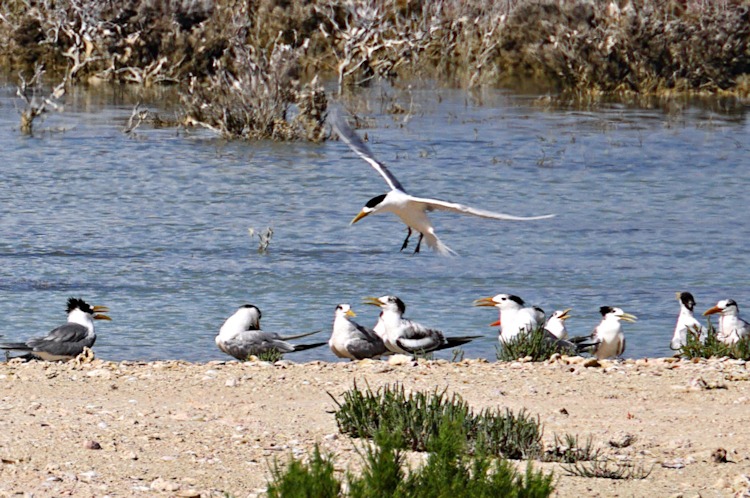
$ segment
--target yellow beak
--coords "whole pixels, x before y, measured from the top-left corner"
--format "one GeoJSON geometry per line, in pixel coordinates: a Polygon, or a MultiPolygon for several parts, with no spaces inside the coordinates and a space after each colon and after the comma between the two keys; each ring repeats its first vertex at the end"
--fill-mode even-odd
{"type": "Polygon", "coordinates": [[[623,313],[620,317],[620,319],[629,322],[635,322],[637,319],[638,318],[634,315],[627,313],[623,313]]]}
{"type": "Polygon", "coordinates": [[[369,212],[366,212],[363,210],[356,215],[350,223],[350,225],[352,225],[356,223],[363,218],[370,214],[369,212]]]}
{"type": "Polygon", "coordinates": [[[376,297],[366,297],[362,299],[364,304],[372,305],[380,307],[383,303],[376,297]]]}
{"type": "Polygon", "coordinates": [[[109,308],[105,306],[102,306],[96,305],[92,307],[94,313],[93,318],[99,320],[107,320],[111,321],[110,317],[101,313],[109,312],[109,308]]]}
{"type": "Polygon", "coordinates": [[[497,304],[494,302],[492,297],[484,297],[486,298],[481,298],[474,301],[473,304],[474,306],[483,307],[493,307],[497,304]]]}

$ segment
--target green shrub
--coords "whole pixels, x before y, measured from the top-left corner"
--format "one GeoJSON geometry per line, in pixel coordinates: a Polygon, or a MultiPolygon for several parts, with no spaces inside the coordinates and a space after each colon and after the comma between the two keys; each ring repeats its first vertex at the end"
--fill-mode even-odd
{"type": "Polygon", "coordinates": [[[538,420],[521,411],[517,416],[507,409],[502,413],[486,409],[476,416],[467,403],[457,394],[448,397],[445,390],[430,393],[418,392],[406,394],[403,385],[383,386],[374,393],[369,387],[365,390],[359,390],[355,382],[354,388],[344,393],[342,403],[332,396],[338,407],[335,414],[339,432],[358,438],[372,438],[381,430],[399,435],[401,447],[417,451],[427,451],[431,441],[439,432],[439,427],[446,422],[455,422],[460,425],[469,449],[473,452],[513,458],[533,458],[542,451],[542,429],[538,420]]]}
{"type": "Polygon", "coordinates": [[[334,476],[333,459],[329,456],[323,457],[317,445],[316,445],[308,463],[304,464],[300,460],[292,459],[283,471],[276,460],[271,471],[272,475],[272,480],[269,484],[267,491],[269,497],[274,498],[331,498],[339,496],[341,489],[341,484],[334,476]]]}
{"type": "Polygon", "coordinates": [[[746,338],[734,344],[726,344],[720,341],[717,337],[717,332],[710,320],[709,321],[706,328],[706,336],[705,341],[701,341],[697,332],[688,332],[686,344],[679,351],[680,356],[690,359],[695,358],[728,357],[736,359],[750,360],[750,338],[746,338]]]}
{"type": "Polygon", "coordinates": [[[544,328],[544,324],[542,324],[529,333],[522,333],[500,345],[497,351],[497,360],[505,362],[510,362],[529,357],[535,362],[546,361],[555,353],[568,354],[575,354],[575,350],[563,347],[558,341],[551,340],[544,328]]]}
{"type": "Polygon", "coordinates": [[[588,462],[577,462],[566,465],[563,465],[563,469],[570,475],[574,476],[592,478],[601,478],[621,480],[640,479],[645,479],[650,475],[652,468],[646,469],[643,465],[637,464],[635,465],[628,462],[619,462],[606,459],[593,460],[588,462]]]}
{"type": "Polygon", "coordinates": [[[387,497],[410,498],[467,497],[519,497],[540,498],[550,496],[554,490],[553,475],[534,471],[531,465],[527,466],[525,473],[521,474],[505,459],[496,460],[483,453],[471,455],[467,450],[467,437],[461,421],[444,418],[440,424],[436,436],[430,440],[429,447],[430,454],[426,463],[416,470],[404,470],[403,454],[399,451],[402,444],[399,437],[385,430],[378,431],[375,435],[375,444],[360,452],[364,465],[361,475],[356,476],[351,473],[347,474],[348,490],[346,494],[340,493],[344,486],[338,481],[333,483],[331,458],[321,457],[317,447],[306,465],[293,459],[283,473],[276,467],[272,470],[273,481],[269,486],[269,496],[276,497],[326,497],[339,495],[355,498],[376,498],[387,497]],[[322,481],[313,488],[313,479],[322,481]]]}

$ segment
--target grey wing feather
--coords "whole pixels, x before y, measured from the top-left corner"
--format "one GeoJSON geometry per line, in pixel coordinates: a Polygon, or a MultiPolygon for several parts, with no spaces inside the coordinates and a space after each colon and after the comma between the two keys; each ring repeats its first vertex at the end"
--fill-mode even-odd
{"type": "Polygon", "coordinates": [[[405,328],[403,336],[396,341],[399,346],[404,350],[413,352],[426,351],[431,351],[440,347],[445,341],[444,335],[441,331],[427,328],[418,323],[408,320],[404,320],[409,323],[407,328],[405,328]]]}
{"type": "Polygon", "coordinates": [[[374,358],[386,354],[388,351],[382,339],[373,331],[355,322],[351,321],[349,322],[356,328],[361,337],[356,337],[347,342],[346,348],[349,353],[357,359],[374,358]]]}
{"type": "Polygon", "coordinates": [[[405,192],[403,187],[398,180],[388,169],[385,165],[376,160],[369,148],[338,113],[334,110],[329,115],[328,120],[341,139],[359,156],[371,165],[385,180],[392,190],[398,190],[405,192]]]}
{"type": "Polygon", "coordinates": [[[68,323],[51,331],[47,336],[28,340],[26,344],[32,348],[32,352],[44,352],[56,356],[76,356],[83,352],[84,347],[93,347],[96,337],[94,336],[89,336],[88,329],[81,325],[73,323],[68,323]]]}
{"type": "Polygon", "coordinates": [[[275,349],[283,353],[294,352],[294,346],[284,341],[276,339],[272,333],[268,333],[257,331],[249,331],[243,333],[232,339],[225,341],[219,346],[222,351],[240,360],[245,360],[252,355],[257,355],[275,349]]]}
{"type": "Polygon", "coordinates": [[[524,221],[546,219],[554,217],[554,214],[529,217],[523,217],[494,212],[481,209],[474,208],[460,204],[435,199],[414,197],[412,201],[423,204],[426,210],[439,210],[471,215],[491,219],[515,221],[524,221]]]}

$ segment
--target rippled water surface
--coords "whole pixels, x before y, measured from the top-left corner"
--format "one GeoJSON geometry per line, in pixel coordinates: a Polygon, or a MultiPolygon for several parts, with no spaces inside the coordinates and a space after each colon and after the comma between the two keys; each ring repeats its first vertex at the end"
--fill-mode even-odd
{"type": "MultiPolygon", "coordinates": [[[[443,213],[431,214],[437,233],[461,257],[441,258],[432,253],[398,253],[406,229],[390,214],[372,216],[351,227],[348,223],[368,199],[387,190],[381,178],[341,143],[226,142],[206,132],[140,127],[133,136],[122,133],[133,103],[118,96],[71,95],[64,113],[49,115],[32,138],[18,132],[20,104],[7,86],[0,101],[0,147],[3,159],[0,192],[0,303],[5,341],[43,334],[62,321],[68,295],[110,306],[113,322],[98,322],[97,356],[107,359],[183,359],[201,361],[226,358],[212,342],[220,325],[240,304],[254,303],[264,311],[263,328],[287,333],[323,329],[320,340],[327,340],[336,304],[351,302],[362,324],[374,325],[378,309],[360,304],[363,296],[397,294],[407,303],[407,316],[455,335],[483,333],[484,338],[464,347],[466,356],[494,358],[498,334],[487,325],[498,318],[495,311],[470,306],[474,299],[502,292],[514,293],[548,311],[572,306],[574,317],[567,323],[572,334],[588,333],[598,321],[600,305],[616,305],[640,317],[636,324],[626,324],[629,357],[666,355],[678,307],[674,291],[691,290],[701,312],[723,298],[732,297],[750,311],[749,128],[743,112],[725,113],[694,106],[669,111],[612,104],[589,111],[547,108],[539,98],[487,92],[479,104],[462,91],[433,91],[412,94],[414,113],[409,117],[384,113],[382,102],[373,96],[368,113],[375,119],[367,132],[372,148],[413,194],[442,198],[492,210],[521,215],[558,214],[551,220],[522,223],[500,222],[443,213]],[[267,255],[260,255],[247,230],[270,227],[275,231],[267,255]]],[[[336,360],[326,347],[289,356],[293,360],[336,360]]]]}

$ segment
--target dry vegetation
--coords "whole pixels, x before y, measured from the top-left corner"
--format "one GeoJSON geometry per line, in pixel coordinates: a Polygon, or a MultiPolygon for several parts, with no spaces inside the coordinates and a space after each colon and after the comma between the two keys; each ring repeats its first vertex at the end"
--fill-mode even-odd
{"type": "Polygon", "coordinates": [[[323,139],[322,121],[329,101],[318,80],[336,77],[339,91],[380,78],[395,82],[422,78],[459,86],[534,84],[570,95],[626,94],[727,93],[747,97],[750,93],[750,2],[746,0],[614,0],[610,2],[509,0],[503,1],[315,0],[307,3],[284,0],[71,0],[8,0],[0,8],[0,62],[7,68],[29,72],[40,64],[69,83],[120,82],[151,86],[159,84],[178,84],[187,120],[232,137],[255,137],[323,139]]]}

